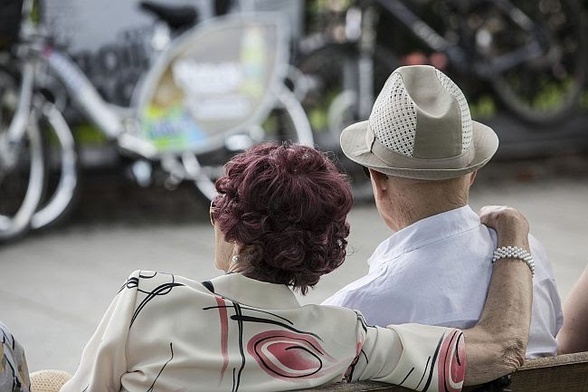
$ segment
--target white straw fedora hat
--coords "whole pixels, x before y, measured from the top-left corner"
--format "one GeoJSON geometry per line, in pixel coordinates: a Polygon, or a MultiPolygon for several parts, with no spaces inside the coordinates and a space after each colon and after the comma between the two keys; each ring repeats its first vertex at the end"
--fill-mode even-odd
{"type": "Polygon", "coordinates": [[[485,165],[495,153],[499,143],[497,135],[491,128],[472,120],[467,102],[461,90],[450,78],[432,66],[424,65],[399,67],[391,74],[377,98],[368,120],[356,123],[343,130],[340,140],[341,147],[345,155],[357,163],[388,175],[417,179],[439,180],[457,177],[478,169],[485,165]]]}

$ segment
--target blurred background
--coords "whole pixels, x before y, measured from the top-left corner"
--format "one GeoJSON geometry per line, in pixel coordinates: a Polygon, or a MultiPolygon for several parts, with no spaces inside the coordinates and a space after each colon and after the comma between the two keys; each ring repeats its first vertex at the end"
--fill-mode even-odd
{"type": "MultiPolygon", "coordinates": [[[[225,14],[257,12],[277,12],[284,15],[289,26],[289,64],[305,74],[314,76],[316,86],[294,86],[308,91],[302,99],[318,143],[328,147],[332,141],[320,133],[330,131],[328,115],[339,114],[341,124],[351,121],[344,116],[365,117],[371,107],[370,102],[360,102],[366,107],[353,110],[361,113],[350,113],[349,104],[336,113],[328,113],[328,107],[341,89],[358,89],[361,77],[372,79],[361,88],[371,87],[372,92],[356,92],[373,98],[393,69],[401,65],[421,63],[434,65],[450,75],[466,94],[474,118],[495,124],[505,142],[510,142],[526,130],[534,132],[524,136],[525,144],[517,148],[519,157],[544,154],[572,138],[577,143],[586,139],[572,131],[579,114],[585,114],[588,106],[588,96],[585,84],[585,63],[587,55],[586,13],[588,1],[542,0],[532,4],[524,1],[506,2],[519,8],[544,30],[533,45],[552,45],[544,50],[550,61],[529,54],[526,59],[521,52],[528,49],[529,33],[517,26],[490,1],[362,0],[169,0],[165,5],[194,7],[197,13],[194,25],[225,14]],[[460,52],[453,58],[442,51],[451,51],[460,52]],[[455,45],[457,49],[447,49],[443,46],[455,45]],[[429,29],[440,35],[433,36],[429,29]]],[[[129,105],[142,75],[151,64],[154,16],[140,7],[136,0],[106,0],[100,3],[90,0],[46,0],[44,17],[54,39],[77,63],[106,100],[115,104],[129,105]]],[[[104,136],[90,126],[76,108],[68,107],[67,117],[81,145],[81,156],[84,166],[113,165],[113,159],[102,149],[104,136]],[[91,152],[96,145],[101,152],[95,154],[91,152]]],[[[498,153],[505,158],[514,156],[509,144],[498,153]]]]}
{"type": "MultiPolygon", "coordinates": [[[[93,184],[143,188],[145,193],[159,193],[162,187],[170,191],[194,184],[194,196],[205,203],[214,193],[213,182],[230,156],[255,142],[277,138],[309,143],[329,152],[352,179],[358,202],[371,202],[371,190],[361,170],[342,155],[338,145],[339,132],[347,125],[368,118],[372,104],[386,79],[396,67],[409,64],[432,64],[450,76],[465,93],[474,119],[490,125],[498,134],[502,143],[494,161],[546,160],[566,155],[585,156],[588,148],[588,89],[586,82],[588,51],[587,2],[583,0],[498,1],[364,0],[177,0],[162,2],[127,0],[24,0],[32,3],[33,28],[28,26],[19,45],[17,20],[23,0],[6,0],[3,8],[0,35],[11,26],[15,44],[6,44],[0,54],[0,69],[16,73],[28,59],[21,53],[58,51],[72,62],[67,67],[55,68],[51,59],[37,70],[36,88],[66,122],[64,130],[74,147],[67,150],[57,131],[63,124],[42,113],[40,124],[46,137],[45,177],[39,209],[50,204],[48,200],[65,179],[64,172],[76,173],[62,211],[40,223],[34,216],[30,228],[41,229],[85,212],[76,200],[93,184]],[[276,48],[259,46],[259,39],[244,40],[237,61],[243,72],[266,72],[274,64],[280,82],[258,86],[259,91],[277,91],[243,130],[215,131],[223,140],[203,146],[169,147],[170,139],[134,131],[149,129],[154,111],[152,103],[165,93],[165,66],[176,71],[182,55],[175,54],[183,46],[198,46],[198,39],[189,40],[220,20],[262,13],[286,29],[276,48]],[[114,107],[127,133],[140,137],[124,146],[120,134],[99,123],[114,107]],[[76,92],[83,81],[105,106],[92,116],[92,105],[80,101],[76,92]],[[146,159],[137,151],[142,140],[158,147],[156,159],[146,159]],[[263,57],[277,60],[273,63],[255,64],[263,57]],[[66,152],[73,156],[68,168],[66,152]],[[195,153],[186,160],[190,147],[195,153]]],[[[0,196],[6,201],[0,208],[0,217],[15,215],[27,189],[18,172],[0,183],[0,196]]],[[[201,60],[200,65],[213,64],[215,53],[226,51],[240,35],[210,41],[205,51],[213,60],[201,60]]],[[[218,111],[227,116],[233,109],[219,105],[218,111]]],[[[11,117],[5,114],[2,132],[6,131],[11,117]]],[[[170,133],[164,127],[148,132],[170,133]]],[[[196,54],[189,61],[200,61],[196,54]]],[[[264,37],[269,42],[272,31],[264,37]]]]}
{"type": "MultiPolygon", "coordinates": [[[[586,15],[588,1],[541,0],[537,2],[517,1],[505,2],[521,9],[538,26],[522,28],[491,1],[308,0],[173,0],[166,5],[195,7],[197,14],[194,25],[222,15],[255,12],[277,12],[285,16],[289,26],[289,51],[287,81],[302,104],[311,126],[315,145],[325,150],[334,151],[342,166],[355,180],[358,200],[369,200],[370,194],[362,176],[338,151],[338,132],[349,123],[367,118],[375,96],[392,70],[401,65],[421,63],[434,65],[448,74],[466,94],[474,119],[487,123],[499,134],[502,143],[495,160],[543,159],[563,154],[585,154],[588,144],[585,122],[588,114],[588,91],[586,87],[586,62],[588,54],[586,15]],[[532,55],[532,45],[545,45],[542,56],[532,55]],[[529,30],[543,28],[531,41],[529,30]]],[[[129,105],[142,77],[151,64],[154,15],[140,8],[137,1],[48,0],[45,9],[45,18],[53,36],[81,68],[105,100],[120,105],[129,105]]],[[[81,166],[85,173],[113,171],[121,176],[120,180],[175,187],[154,174],[149,180],[141,179],[134,161],[120,154],[116,147],[75,105],[64,105],[64,115],[75,136],[81,166]]]]}
{"type": "MultiPolygon", "coordinates": [[[[585,266],[588,207],[588,91],[586,83],[588,1],[565,0],[459,1],[406,0],[243,0],[239,1],[173,0],[141,6],[137,0],[47,0],[32,8],[32,25],[3,41],[3,34],[19,17],[23,1],[5,0],[0,11],[0,234],[0,319],[13,329],[28,350],[31,370],[58,368],[73,372],[82,348],[123,279],[134,269],[158,269],[206,279],[218,273],[213,266],[213,234],[208,222],[209,188],[229,156],[260,140],[289,139],[310,142],[304,126],[309,125],[311,143],[327,152],[351,177],[357,204],[351,215],[350,253],[345,265],[325,278],[303,302],[318,302],[367,270],[365,261],[377,244],[389,235],[374,207],[369,184],[362,171],[339,153],[338,134],[347,124],[368,118],[374,99],[389,74],[400,64],[431,64],[443,70],[461,87],[468,100],[473,118],[491,126],[501,138],[497,156],[479,173],[472,194],[472,207],[478,208],[486,204],[505,204],[519,209],[530,219],[532,232],[542,240],[552,260],[562,299],[585,266]],[[80,71],[105,103],[103,114],[113,107],[133,126],[139,124],[133,116],[142,110],[142,96],[154,79],[144,77],[155,73],[177,43],[197,30],[199,34],[221,20],[265,13],[289,30],[276,40],[275,59],[280,91],[248,128],[226,134],[222,143],[195,152],[159,150],[159,158],[151,160],[131,150],[90,117],[73,87],[84,85],[75,76],[80,71]],[[40,200],[26,212],[21,206],[32,182],[29,170],[11,172],[8,157],[12,144],[7,143],[11,121],[20,105],[18,88],[23,66],[34,58],[41,66],[36,69],[34,95],[40,94],[38,130],[31,132],[17,161],[27,170],[35,163],[34,132],[40,131],[43,146],[40,200]],[[63,210],[43,222],[40,215],[65,178],[69,180],[63,210]],[[60,74],[50,64],[56,51],[68,57],[74,64],[60,74]],[[59,130],[72,137],[72,155],[61,137],[59,130]],[[2,231],[11,225],[17,229],[2,238],[2,231]],[[8,12],[14,3],[17,17],[8,12]],[[63,174],[65,168],[71,169],[70,178],[63,174]]],[[[255,49],[237,60],[244,67],[270,49],[255,47],[256,39],[247,42],[255,49]]],[[[207,52],[214,55],[235,42],[211,39],[207,52]]]]}

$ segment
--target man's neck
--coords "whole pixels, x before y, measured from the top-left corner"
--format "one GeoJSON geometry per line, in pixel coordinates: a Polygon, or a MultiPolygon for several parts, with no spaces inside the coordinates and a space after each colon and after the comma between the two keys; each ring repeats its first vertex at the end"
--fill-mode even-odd
{"type": "Polygon", "coordinates": [[[392,215],[395,227],[395,231],[397,231],[419,221],[429,217],[450,211],[460,208],[468,204],[466,203],[451,203],[439,205],[433,204],[426,205],[427,203],[412,207],[410,206],[402,206],[392,215]]]}
{"type": "Polygon", "coordinates": [[[470,176],[464,176],[455,179],[440,181],[424,181],[390,177],[378,184],[381,188],[377,188],[378,207],[381,215],[386,223],[392,230],[397,231],[423,219],[459,208],[467,205],[469,200],[470,176]]]}

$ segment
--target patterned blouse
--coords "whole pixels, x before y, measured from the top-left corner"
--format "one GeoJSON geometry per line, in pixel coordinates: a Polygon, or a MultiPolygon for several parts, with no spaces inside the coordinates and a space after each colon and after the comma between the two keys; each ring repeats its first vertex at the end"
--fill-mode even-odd
{"type": "Polygon", "coordinates": [[[0,322],[0,335],[1,339],[0,354],[0,392],[30,392],[30,385],[29,374],[24,351],[22,347],[16,340],[12,334],[4,324],[0,322]]]}
{"type": "Polygon", "coordinates": [[[465,346],[462,332],[456,329],[409,324],[384,328],[367,326],[361,314],[351,310],[323,305],[300,305],[294,294],[287,286],[257,281],[238,274],[229,274],[201,283],[176,275],[158,272],[135,271],[127,280],[109,307],[93,336],[85,348],[77,371],[61,391],[141,391],[279,391],[301,389],[342,381],[373,380],[391,383],[421,391],[460,391],[465,373],[465,346]]]}

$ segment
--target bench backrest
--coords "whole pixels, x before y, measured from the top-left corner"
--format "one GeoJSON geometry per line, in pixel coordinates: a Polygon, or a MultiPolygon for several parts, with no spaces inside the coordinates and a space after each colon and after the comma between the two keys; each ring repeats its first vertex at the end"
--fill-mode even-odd
{"type": "MultiPolygon", "coordinates": [[[[464,391],[521,392],[588,392],[588,352],[578,353],[528,360],[524,366],[509,376],[495,382],[485,388],[480,386],[464,388],[464,391]]],[[[411,390],[401,387],[372,381],[347,384],[341,383],[305,390],[305,391],[336,392],[407,392],[411,390]]]]}
{"type": "Polygon", "coordinates": [[[545,392],[571,391],[575,392],[588,391],[588,352],[582,352],[582,353],[568,354],[551,357],[530,360],[520,369],[511,375],[510,389],[514,392],[522,391],[545,392]]]}

